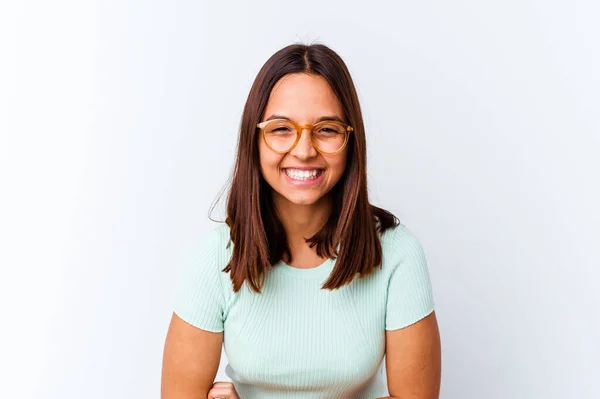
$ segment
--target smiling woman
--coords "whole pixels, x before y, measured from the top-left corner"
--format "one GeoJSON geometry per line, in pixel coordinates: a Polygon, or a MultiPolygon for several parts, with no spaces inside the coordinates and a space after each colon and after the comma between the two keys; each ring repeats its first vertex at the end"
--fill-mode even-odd
{"type": "Polygon", "coordinates": [[[386,385],[378,370],[386,354],[388,391],[393,396],[430,399],[438,397],[441,369],[440,340],[434,308],[432,288],[424,252],[419,240],[392,214],[368,201],[365,133],[357,94],[346,65],[336,53],[324,45],[294,44],[276,52],[262,67],[251,89],[243,113],[232,185],[228,198],[226,223],[213,230],[202,246],[198,262],[185,274],[166,340],[163,366],[162,399],[213,398],[374,398],[385,395],[386,385]],[[233,383],[214,382],[223,343],[229,362],[226,371],[233,383]]]}
{"type": "Polygon", "coordinates": [[[260,165],[263,177],[273,190],[275,206],[279,203],[289,201],[295,204],[316,206],[318,202],[331,200],[326,195],[340,179],[345,169],[347,154],[346,142],[349,134],[349,126],[339,122],[344,116],[341,104],[323,76],[295,73],[283,77],[272,90],[264,115],[270,115],[264,122],[257,125],[263,129],[263,140],[259,140],[260,165]],[[315,123],[315,125],[300,126],[292,120],[315,123]]]}

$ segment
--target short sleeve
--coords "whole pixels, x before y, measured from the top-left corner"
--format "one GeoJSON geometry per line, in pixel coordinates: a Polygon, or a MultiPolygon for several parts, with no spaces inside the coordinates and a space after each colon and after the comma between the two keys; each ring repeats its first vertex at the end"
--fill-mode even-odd
{"type": "Polygon", "coordinates": [[[423,248],[419,240],[404,225],[400,225],[395,228],[395,234],[387,244],[389,247],[385,249],[391,253],[394,269],[391,274],[388,286],[386,310],[386,330],[393,330],[400,329],[415,323],[433,312],[435,306],[428,266],[423,248]]]}
{"type": "Polygon", "coordinates": [[[184,268],[175,300],[174,311],[181,319],[198,328],[213,332],[222,332],[224,328],[224,319],[225,297],[221,279],[222,269],[226,266],[227,260],[223,258],[222,227],[212,230],[200,245],[198,253],[191,264],[184,268]]]}

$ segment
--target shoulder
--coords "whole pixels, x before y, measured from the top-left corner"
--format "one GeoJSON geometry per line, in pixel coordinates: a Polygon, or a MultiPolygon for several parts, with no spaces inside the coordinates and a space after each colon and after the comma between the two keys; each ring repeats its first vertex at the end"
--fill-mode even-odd
{"type": "Polygon", "coordinates": [[[413,250],[417,247],[422,247],[420,240],[406,225],[401,223],[398,225],[387,229],[381,236],[381,242],[382,248],[385,253],[392,252],[403,252],[413,250]]]}
{"type": "Polygon", "coordinates": [[[229,275],[223,271],[229,261],[227,245],[229,234],[229,230],[226,225],[211,228],[204,233],[195,247],[193,258],[184,268],[174,306],[174,311],[181,318],[190,324],[205,330],[215,332],[223,331],[222,316],[231,296],[228,286],[229,275]]]}
{"type": "Polygon", "coordinates": [[[207,236],[208,241],[210,241],[215,245],[219,245],[223,244],[227,245],[230,235],[230,230],[229,226],[225,223],[219,223],[219,226],[214,226],[208,231],[207,236]]]}
{"type": "Polygon", "coordinates": [[[230,273],[224,271],[231,259],[233,244],[229,245],[230,235],[230,228],[225,222],[209,229],[202,234],[195,251],[194,259],[189,268],[191,269],[184,279],[189,278],[198,280],[199,278],[211,281],[213,285],[218,281],[222,288],[223,292],[227,297],[231,289],[230,273]]]}
{"type": "Polygon", "coordinates": [[[225,223],[223,223],[218,226],[212,228],[206,232],[200,240],[199,248],[203,255],[212,255],[218,258],[225,256],[227,256],[230,236],[230,227],[225,223]]]}
{"type": "Polygon", "coordinates": [[[385,231],[381,236],[382,255],[384,264],[393,268],[404,261],[409,260],[424,261],[424,250],[420,240],[413,231],[405,225],[401,223],[385,231]]]}
{"type": "Polygon", "coordinates": [[[232,250],[232,246],[229,246],[230,230],[228,225],[224,223],[210,228],[200,235],[198,242],[193,251],[193,260],[188,267],[186,279],[192,276],[201,276],[206,279],[214,279],[218,277],[223,283],[229,279],[229,273],[223,271],[231,259],[232,250]]]}

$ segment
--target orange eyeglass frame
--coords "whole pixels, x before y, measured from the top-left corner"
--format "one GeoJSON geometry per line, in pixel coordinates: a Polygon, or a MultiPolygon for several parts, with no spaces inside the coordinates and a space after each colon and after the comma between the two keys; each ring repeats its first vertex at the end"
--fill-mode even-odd
{"type": "Polygon", "coordinates": [[[312,125],[311,124],[301,125],[291,120],[285,119],[273,119],[261,122],[256,125],[261,131],[264,143],[270,149],[275,152],[283,154],[292,151],[300,140],[302,133],[304,129],[309,129],[311,142],[314,148],[320,153],[328,155],[333,155],[342,151],[345,147],[347,145],[350,134],[354,129],[349,125],[339,121],[333,120],[325,120],[312,125]],[[265,132],[264,128],[270,123],[275,121],[284,121],[293,125],[296,129],[296,139],[293,145],[287,151],[278,151],[272,148],[268,143],[265,136],[265,132]],[[312,133],[316,127],[327,123],[334,123],[343,127],[346,132],[344,142],[340,149],[334,152],[326,152],[321,150],[316,144],[312,133]]]}

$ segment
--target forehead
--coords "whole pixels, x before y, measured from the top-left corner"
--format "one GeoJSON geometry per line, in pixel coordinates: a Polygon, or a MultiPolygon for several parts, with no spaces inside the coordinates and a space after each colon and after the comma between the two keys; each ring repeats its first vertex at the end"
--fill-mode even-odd
{"type": "Polygon", "coordinates": [[[310,123],[324,115],[332,115],[343,118],[343,112],[341,104],[337,97],[324,77],[317,75],[311,75],[303,73],[288,74],[282,78],[276,83],[271,92],[265,111],[263,120],[273,114],[286,116],[301,123],[310,123]]]}

